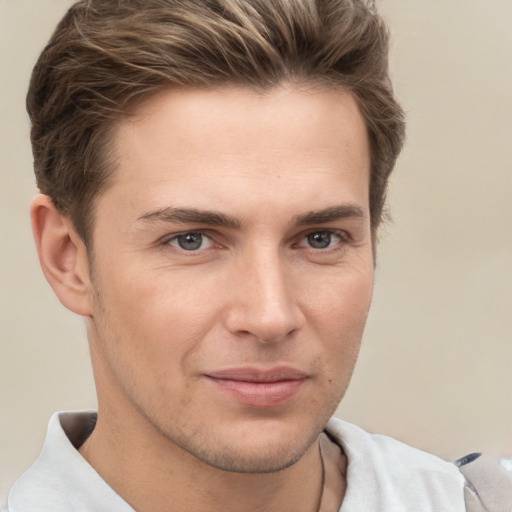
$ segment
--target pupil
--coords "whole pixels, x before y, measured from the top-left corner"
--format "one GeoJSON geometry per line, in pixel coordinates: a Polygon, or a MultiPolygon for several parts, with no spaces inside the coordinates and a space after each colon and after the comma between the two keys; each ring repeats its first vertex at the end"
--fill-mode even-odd
{"type": "Polygon", "coordinates": [[[202,243],[202,235],[194,233],[189,233],[184,235],[183,235],[178,238],[178,243],[181,248],[185,250],[195,250],[199,249],[202,243]]]}
{"type": "Polygon", "coordinates": [[[331,242],[331,233],[327,232],[319,232],[308,235],[308,241],[310,245],[314,248],[325,248],[329,246],[331,242]]]}

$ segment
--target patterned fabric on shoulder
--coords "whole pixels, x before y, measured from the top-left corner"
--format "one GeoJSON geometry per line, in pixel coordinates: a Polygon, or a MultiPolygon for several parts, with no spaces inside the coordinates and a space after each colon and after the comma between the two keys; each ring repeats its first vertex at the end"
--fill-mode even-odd
{"type": "Polygon", "coordinates": [[[466,484],[464,490],[467,512],[512,512],[512,458],[500,458],[474,453],[458,459],[455,463],[466,479],[466,484]]]}

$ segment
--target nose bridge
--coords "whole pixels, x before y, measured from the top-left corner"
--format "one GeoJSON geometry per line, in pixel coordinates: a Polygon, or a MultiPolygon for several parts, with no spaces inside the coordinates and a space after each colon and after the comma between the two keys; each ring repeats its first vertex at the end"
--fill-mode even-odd
{"type": "Polygon", "coordinates": [[[300,327],[302,316],[301,312],[293,292],[293,282],[288,268],[278,248],[267,245],[261,245],[240,261],[234,284],[236,291],[229,315],[230,320],[228,328],[233,332],[251,334],[261,341],[270,342],[280,340],[300,327]]]}

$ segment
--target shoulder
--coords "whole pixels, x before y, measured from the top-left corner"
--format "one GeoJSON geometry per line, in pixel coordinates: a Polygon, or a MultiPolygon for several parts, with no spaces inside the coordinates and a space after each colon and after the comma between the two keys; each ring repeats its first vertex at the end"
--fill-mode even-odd
{"type": "Polygon", "coordinates": [[[406,510],[420,510],[424,512],[465,512],[464,497],[464,477],[453,463],[445,461],[433,455],[414,448],[387,436],[369,433],[358,427],[338,419],[331,419],[326,430],[333,440],[339,443],[346,455],[348,461],[347,474],[347,491],[344,504],[347,510],[379,510],[383,511],[406,510]],[[422,507],[417,509],[420,502],[422,507]]]}
{"type": "Polygon", "coordinates": [[[27,511],[34,512],[52,510],[56,511],[65,510],[73,510],[70,503],[66,492],[63,492],[62,483],[52,469],[43,464],[38,460],[16,481],[10,490],[5,511],[1,512],[23,512],[27,511]]]}
{"type": "Polygon", "coordinates": [[[449,475],[461,481],[460,473],[455,465],[436,456],[418,449],[385,435],[369,433],[357,426],[333,417],[328,424],[327,429],[331,436],[338,440],[348,456],[351,456],[353,464],[357,464],[361,461],[370,460],[385,467],[392,472],[401,472],[405,470],[409,472],[434,472],[449,475]]]}
{"type": "Polygon", "coordinates": [[[60,424],[60,414],[54,414],[50,420],[44,445],[38,458],[18,479],[11,488],[9,492],[5,512],[23,512],[28,511],[32,512],[52,510],[56,511],[65,510],[73,510],[62,479],[60,469],[68,464],[67,458],[74,455],[72,447],[65,435],[60,424]]]}
{"type": "Polygon", "coordinates": [[[464,492],[467,508],[467,512],[510,512],[512,508],[512,459],[494,457],[489,455],[473,454],[462,458],[455,462],[464,476],[466,481],[464,492]]]}
{"type": "Polygon", "coordinates": [[[350,478],[354,478],[355,486],[366,486],[361,492],[384,496],[390,492],[401,503],[407,503],[410,498],[422,496],[422,503],[426,508],[420,510],[480,512],[512,512],[512,459],[493,457],[489,455],[473,454],[461,458],[454,462],[446,461],[386,436],[369,433],[358,427],[338,419],[333,418],[329,423],[326,430],[333,439],[340,444],[348,458],[348,484],[350,488],[350,478]],[[366,477],[360,478],[362,472],[366,477]]]}
{"type": "Polygon", "coordinates": [[[133,512],[132,508],[127,504],[104,482],[100,476],[80,455],[77,448],[89,433],[97,415],[91,411],[55,413],[50,420],[46,437],[42,450],[37,460],[15,483],[8,494],[6,512],[78,512],[107,510],[111,512],[133,512]]]}

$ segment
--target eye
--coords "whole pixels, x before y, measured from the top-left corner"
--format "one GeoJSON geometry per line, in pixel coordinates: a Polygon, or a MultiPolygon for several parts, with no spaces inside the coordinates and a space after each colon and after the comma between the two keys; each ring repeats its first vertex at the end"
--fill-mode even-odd
{"type": "Polygon", "coordinates": [[[213,245],[213,241],[203,233],[195,231],[191,232],[182,233],[175,235],[168,239],[165,243],[186,251],[195,251],[207,249],[213,245]]]}
{"type": "Polygon", "coordinates": [[[303,240],[299,244],[299,246],[308,246],[314,249],[327,249],[335,246],[344,240],[341,235],[335,232],[331,231],[316,231],[310,233],[305,236],[303,240]]]}

